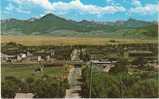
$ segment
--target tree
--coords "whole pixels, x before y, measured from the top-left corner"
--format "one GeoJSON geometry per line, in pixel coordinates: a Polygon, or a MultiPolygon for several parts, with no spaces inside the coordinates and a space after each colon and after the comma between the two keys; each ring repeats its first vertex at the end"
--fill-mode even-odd
{"type": "Polygon", "coordinates": [[[10,77],[6,77],[4,82],[2,82],[2,88],[1,86],[2,96],[4,98],[14,98],[16,94],[16,93],[18,90],[21,82],[17,79],[14,77],[8,76],[10,77]]]}
{"type": "Polygon", "coordinates": [[[39,79],[34,82],[33,87],[33,92],[35,96],[35,98],[60,98],[64,96],[65,95],[66,83],[67,83],[66,81],[64,85],[64,82],[59,80],[48,78],[47,79],[43,80],[45,79],[39,79]]]}
{"type": "Polygon", "coordinates": [[[131,94],[131,97],[135,97],[146,98],[157,98],[158,96],[158,81],[154,79],[149,79],[145,80],[139,81],[132,86],[130,90],[131,94]]]}
{"type": "Polygon", "coordinates": [[[141,66],[145,66],[143,65],[147,62],[144,60],[144,57],[139,57],[135,59],[132,63],[132,64],[141,66]]]}
{"type": "Polygon", "coordinates": [[[115,65],[115,66],[110,69],[110,73],[119,73],[123,72],[128,73],[128,69],[127,64],[128,66],[128,60],[124,58],[120,59],[119,60],[115,65]]]}
{"type": "Polygon", "coordinates": [[[33,88],[34,78],[30,77],[26,79],[25,83],[27,87],[27,90],[31,92],[33,91],[33,88]]]}
{"type": "Polygon", "coordinates": [[[88,53],[87,52],[83,53],[85,52],[81,52],[79,58],[80,56],[80,60],[81,59],[84,61],[89,61],[90,59],[90,57],[88,53]]]}

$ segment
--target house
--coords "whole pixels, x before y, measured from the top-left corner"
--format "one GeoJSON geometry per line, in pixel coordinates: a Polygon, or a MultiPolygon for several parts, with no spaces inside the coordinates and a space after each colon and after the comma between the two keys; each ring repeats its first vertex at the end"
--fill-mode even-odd
{"type": "Polygon", "coordinates": [[[55,54],[55,52],[52,48],[49,52],[52,58],[55,54]]]}
{"type": "Polygon", "coordinates": [[[25,59],[27,58],[27,54],[23,53],[21,53],[17,55],[17,61],[20,62],[25,59]]]}
{"type": "Polygon", "coordinates": [[[100,71],[109,72],[110,69],[115,66],[114,64],[118,62],[116,61],[102,61],[96,60],[92,60],[91,63],[92,66],[95,66],[96,69],[100,71]]]}
{"type": "Polygon", "coordinates": [[[81,50],[75,49],[74,49],[71,54],[71,59],[72,61],[76,61],[80,60],[80,56],[79,58],[81,52],[79,51],[81,50]]]}
{"type": "Polygon", "coordinates": [[[151,51],[146,51],[140,50],[136,51],[138,50],[132,50],[134,51],[129,51],[128,54],[129,57],[151,57],[153,55],[151,51]]]}
{"type": "Polygon", "coordinates": [[[34,95],[31,93],[16,93],[16,95],[14,99],[33,99],[34,95]]]}
{"type": "Polygon", "coordinates": [[[22,61],[22,57],[19,55],[17,55],[17,61],[20,62],[22,61]]]}
{"type": "Polygon", "coordinates": [[[33,55],[31,52],[27,51],[26,54],[27,57],[29,57],[33,55]]]}
{"type": "Polygon", "coordinates": [[[32,53],[32,56],[30,56],[30,60],[32,61],[36,61],[40,62],[45,61],[50,61],[51,59],[51,53],[47,52],[42,52],[44,51],[40,52],[41,51],[32,53]]]}
{"type": "Polygon", "coordinates": [[[12,62],[16,60],[17,58],[17,56],[15,55],[9,55],[1,53],[1,61],[4,62],[12,62]]]}
{"type": "Polygon", "coordinates": [[[27,57],[27,54],[23,53],[20,53],[21,58],[23,58],[23,59],[27,57]]]}

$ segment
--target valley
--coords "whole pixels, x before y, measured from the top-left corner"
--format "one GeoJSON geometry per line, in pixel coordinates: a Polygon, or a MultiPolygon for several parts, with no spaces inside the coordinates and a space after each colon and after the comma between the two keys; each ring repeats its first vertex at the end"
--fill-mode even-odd
{"type": "Polygon", "coordinates": [[[47,36],[16,36],[12,35],[8,36],[3,36],[2,34],[1,43],[6,43],[13,42],[21,44],[30,46],[33,45],[31,46],[50,45],[97,45],[114,44],[124,44],[139,43],[139,44],[146,43],[156,43],[158,42],[157,39],[135,39],[121,38],[117,38],[113,37],[115,38],[98,37],[63,37],[47,36]]]}

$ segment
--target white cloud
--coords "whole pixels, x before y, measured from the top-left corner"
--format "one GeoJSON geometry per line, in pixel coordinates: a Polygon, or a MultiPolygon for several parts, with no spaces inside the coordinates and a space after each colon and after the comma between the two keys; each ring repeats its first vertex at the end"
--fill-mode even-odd
{"type": "Polygon", "coordinates": [[[159,2],[157,5],[157,11],[159,14],[159,2]]]}
{"type": "Polygon", "coordinates": [[[52,9],[52,5],[50,1],[49,3],[49,0],[15,0],[14,2],[19,4],[24,3],[31,3],[37,5],[39,5],[45,9],[50,10],[52,9]]]}
{"type": "Polygon", "coordinates": [[[38,5],[45,9],[50,11],[51,9],[51,11],[60,10],[64,11],[71,10],[79,10],[86,13],[93,14],[101,14],[114,13],[121,12],[125,11],[125,8],[121,6],[114,5],[102,7],[94,5],[87,4],[83,4],[80,0],[73,0],[69,2],[65,3],[67,2],[60,2],[62,1],[57,2],[53,2],[53,3],[48,0],[16,0],[16,3],[26,3],[28,2],[33,4],[38,5]]]}
{"type": "Polygon", "coordinates": [[[28,14],[32,13],[28,10],[22,8],[24,7],[20,6],[22,5],[16,6],[11,3],[10,3],[6,6],[5,10],[6,8],[6,12],[10,13],[8,12],[16,12],[21,13],[28,14]]]}
{"type": "Polygon", "coordinates": [[[140,1],[138,0],[132,0],[132,5],[136,7],[141,6],[142,6],[140,1]]]}
{"type": "Polygon", "coordinates": [[[15,10],[19,13],[30,14],[31,12],[31,11],[19,9],[17,9],[15,10]]]}
{"type": "Polygon", "coordinates": [[[158,10],[158,5],[156,4],[147,4],[143,5],[139,0],[132,0],[132,5],[135,7],[130,8],[129,13],[134,13],[146,15],[151,14],[157,13],[158,12],[157,8],[158,10]]]}
{"type": "MultiPolygon", "coordinates": [[[[63,15],[64,14],[69,13],[69,11],[74,10],[78,10],[78,12],[87,14],[91,14],[100,16],[106,14],[111,14],[119,12],[124,12],[128,14],[135,14],[133,13],[140,14],[145,14],[143,15],[153,14],[157,12],[159,12],[159,3],[157,7],[157,4],[147,4],[143,5],[140,0],[131,0],[132,5],[133,6],[128,9],[126,9],[120,4],[114,0],[106,0],[108,3],[109,1],[108,5],[101,7],[103,6],[99,6],[90,4],[85,4],[80,1],[82,0],[73,0],[69,2],[57,1],[59,2],[51,2],[48,0],[9,0],[13,2],[18,6],[23,5],[31,5],[39,6],[44,9],[45,9],[45,15],[47,11],[48,13],[54,12],[54,13],[63,15]]],[[[28,14],[31,12],[29,11],[24,9],[27,7],[23,7],[19,8],[17,7],[16,10],[16,11],[20,13],[24,13],[28,14]]],[[[6,8],[7,11],[15,10],[14,6],[13,4],[9,4],[6,8]]],[[[122,0],[125,2],[128,0],[122,0]]]]}
{"type": "Polygon", "coordinates": [[[84,12],[91,14],[99,14],[114,13],[124,11],[125,11],[125,8],[124,8],[120,6],[108,6],[102,7],[94,5],[86,5],[81,2],[79,1],[81,0],[76,0],[72,1],[68,3],[61,2],[57,2],[52,4],[55,11],[56,10],[61,10],[59,9],[63,10],[67,10],[76,9],[81,11],[84,12]]]}
{"type": "Polygon", "coordinates": [[[156,4],[148,4],[144,6],[140,6],[133,8],[131,8],[130,11],[132,13],[144,14],[145,15],[157,13],[157,8],[158,8],[156,4]]]}
{"type": "Polygon", "coordinates": [[[7,7],[5,8],[7,11],[11,11],[15,8],[12,3],[9,3],[7,7]]]}

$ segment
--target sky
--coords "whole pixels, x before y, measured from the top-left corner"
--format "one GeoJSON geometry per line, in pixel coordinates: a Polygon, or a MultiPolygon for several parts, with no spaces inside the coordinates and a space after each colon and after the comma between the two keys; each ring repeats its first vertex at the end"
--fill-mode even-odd
{"type": "Polygon", "coordinates": [[[132,18],[140,20],[151,21],[155,21],[158,19],[159,5],[158,0],[0,0],[1,10],[1,14],[0,12],[1,19],[15,18],[20,19],[28,19],[33,17],[38,18],[42,17],[48,13],[52,13],[63,18],[68,19],[79,21],[83,20],[98,21],[107,21],[126,20],[132,18]]]}

